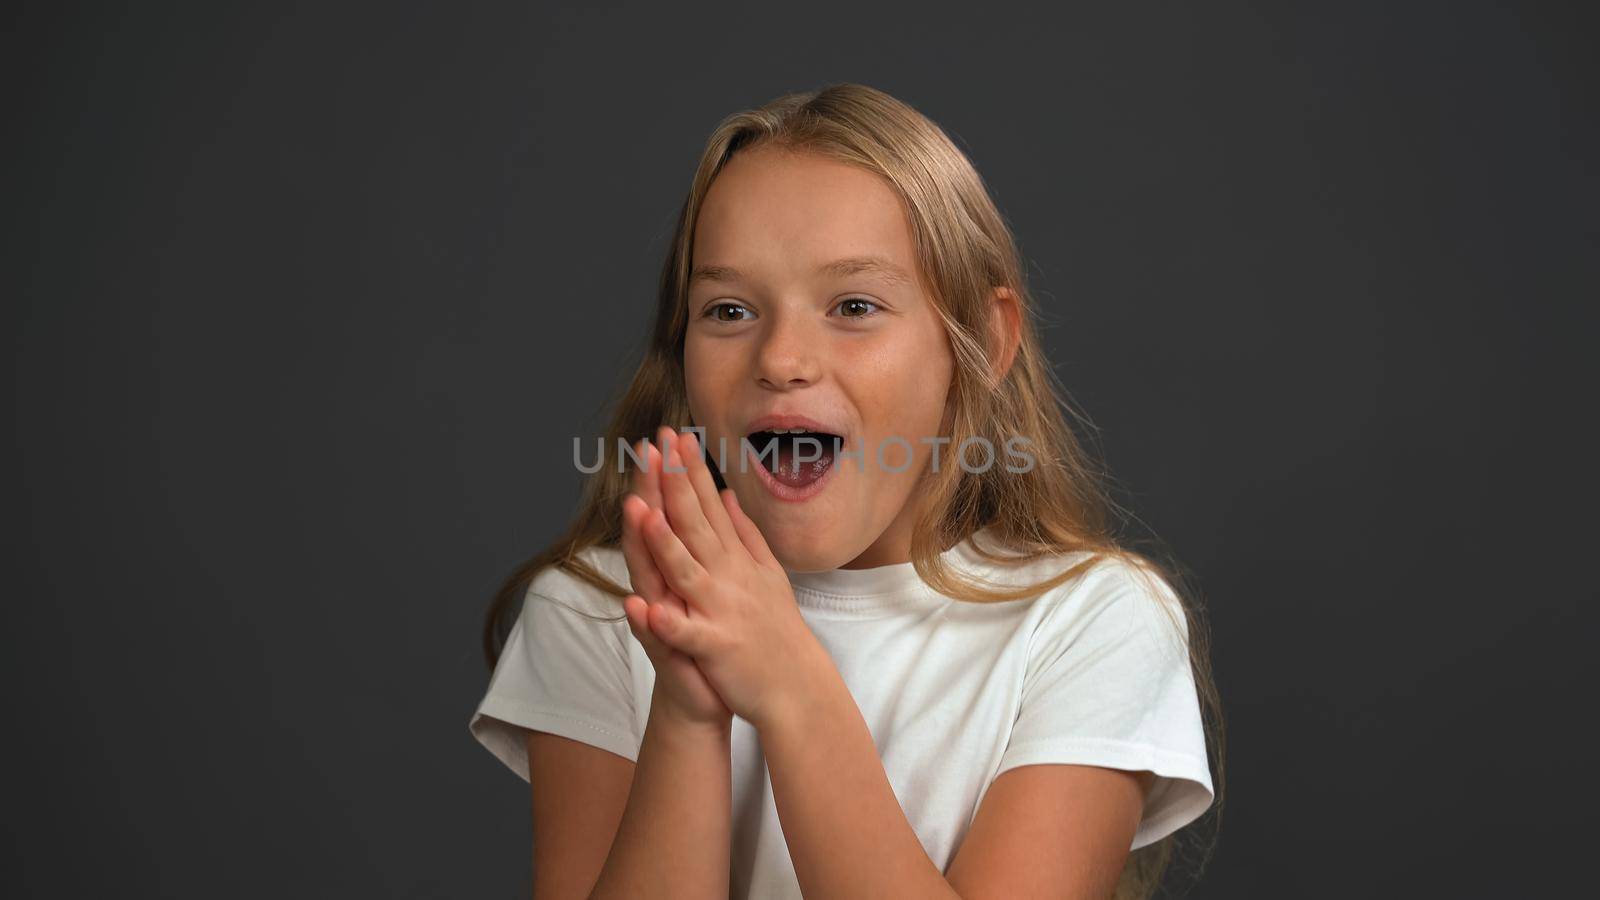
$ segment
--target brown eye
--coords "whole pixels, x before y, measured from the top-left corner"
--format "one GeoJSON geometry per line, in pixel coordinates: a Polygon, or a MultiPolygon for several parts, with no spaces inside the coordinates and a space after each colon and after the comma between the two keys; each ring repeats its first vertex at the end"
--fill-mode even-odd
{"type": "Polygon", "coordinates": [[[875,314],[879,308],[878,304],[863,298],[848,298],[840,302],[837,308],[841,310],[845,318],[865,318],[875,314]]]}
{"type": "Polygon", "coordinates": [[[720,322],[733,322],[742,321],[743,317],[737,318],[726,318],[721,315],[722,310],[738,311],[746,313],[750,312],[747,308],[731,303],[724,302],[715,304],[706,310],[704,315],[720,322]]]}

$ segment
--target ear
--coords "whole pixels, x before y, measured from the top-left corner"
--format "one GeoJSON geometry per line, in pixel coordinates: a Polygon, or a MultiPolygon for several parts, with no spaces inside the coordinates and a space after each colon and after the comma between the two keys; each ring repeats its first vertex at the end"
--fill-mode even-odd
{"type": "Polygon", "coordinates": [[[1014,291],[1005,287],[996,287],[991,295],[989,318],[991,359],[993,363],[993,384],[998,385],[1009,371],[1014,362],[1021,341],[1021,313],[1020,302],[1014,291]]]}

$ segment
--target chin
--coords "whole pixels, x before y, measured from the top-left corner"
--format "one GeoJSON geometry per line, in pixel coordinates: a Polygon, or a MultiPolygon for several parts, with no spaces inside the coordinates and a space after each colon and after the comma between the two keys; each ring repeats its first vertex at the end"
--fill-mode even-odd
{"type": "Polygon", "coordinates": [[[824,571],[839,568],[860,554],[859,550],[854,551],[835,534],[790,533],[788,529],[776,529],[771,533],[763,532],[769,547],[785,568],[798,572],[824,571]]]}

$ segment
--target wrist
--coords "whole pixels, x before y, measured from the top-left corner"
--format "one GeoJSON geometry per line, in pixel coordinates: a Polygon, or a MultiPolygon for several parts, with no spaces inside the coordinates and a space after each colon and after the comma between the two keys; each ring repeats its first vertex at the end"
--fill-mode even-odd
{"type": "Polygon", "coordinates": [[[658,688],[652,692],[648,720],[679,734],[697,734],[709,736],[728,736],[731,732],[731,715],[706,716],[684,710],[668,695],[658,688]]]}
{"type": "Polygon", "coordinates": [[[831,658],[821,644],[812,642],[796,659],[790,677],[784,679],[784,690],[774,695],[762,709],[753,714],[751,722],[761,737],[767,738],[791,731],[805,732],[831,700],[831,692],[836,689],[848,691],[831,658]]]}

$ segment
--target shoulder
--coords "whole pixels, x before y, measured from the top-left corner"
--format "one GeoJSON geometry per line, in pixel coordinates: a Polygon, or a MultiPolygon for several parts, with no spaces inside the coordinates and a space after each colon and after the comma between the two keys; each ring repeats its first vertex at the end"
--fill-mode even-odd
{"type": "Polygon", "coordinates": [[[1044,583],[1068,576],[1040,594],[1040,599],[1059,598],[1067,595],[1108,594],[1122,595],[1130,591],[1139,592],[1171,602],[1176,600],[1176,592],[1152,564],[1138,556],[1084,551],[1068,551],[1042,554],[1024,558],[1016,546],[1000,538],[989,526],[977,532],[950,554],[951,560],[966,574],[974,574],[986,580],[1009,586],[1044,583]]]}
{"type": "MultiPolygon", "coordinates": [[[[969,551],[959,557],[965,570],[989,583],[1010,587],[1060,581],[1042,591],[1029,602],[1029,616],[1036,636],[1072,642],[1081,637],[1090,642],[1126,640],[1136,632],[1148,640],[1179,646],[1188,639],[1187,612],[1171,582],[1152,564],[1141,558],[1081,551],[1046,554],[1015,563],[999,564],[987,561],[969,551]]],[[[1000,556],[1008,555],[1005,547],[989,541],[984,548],[1000,556]]]]}
{"type": "Polygon", "coordinates": [[[1085,551],[1027,555],[1015,545],[999,537],[992,528],[986,526],[945,554],[945,558],[961,576],[983,586],[1010,589],[1041,585],[1054,581],[1061,582],[1051,587],[1041,589],[1035,598],[1041,600],[1080,577],[1095,565],[1094,554],[1085,551]]]}
{"type": "MultiPolygon", "coordinates": [[[[588,615],[614,617],[622,614],[621,598],[598,586],[566,566],[552,564],[540,569],[530,581],[524,602],[554,602],[588,615]]],[[[593,544],[575,553],[576,559],[599,577],[612,583],[614,587],[623,591],[631,590],[631,583],[625,560],[619,548],[593,544]]]]}
{"type": "Polygon", "coordinates": [[[1040,628],[1075,634],[1095,642],[1136,642],[1182,656],[1188,636],[1187,612],[1173,584],[1150,563],[1140,560],[1111,555],[1097,557],[1081,573],[1046,593],[1041,599],[1040,628]]]}

